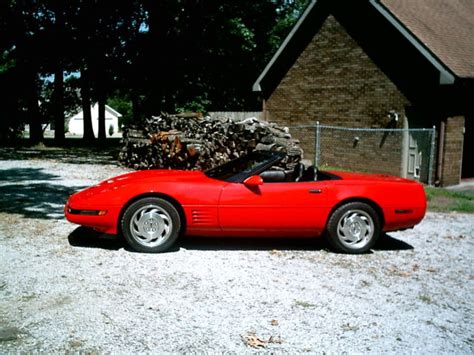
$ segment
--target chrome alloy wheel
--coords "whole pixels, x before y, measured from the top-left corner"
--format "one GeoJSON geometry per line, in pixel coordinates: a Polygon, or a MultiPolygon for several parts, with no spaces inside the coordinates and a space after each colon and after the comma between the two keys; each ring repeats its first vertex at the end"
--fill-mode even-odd
{"type": "Polygon", "coordinates": [[[347,210],[339,220],[337,227],[337,235],[340,241],[347,247],[353,249],[358,249],[362,248],[370,242],[374,235],[374,223],[372,217],[365,211],[359,209],[347,210]]]}
{"type": "Polygon", "coordinates": [[[146,247],[155,247],[161,245],[166,242],[172,233],[173,225],[172,220],[168,212],[160,206],[149,204],[141,207],[134,213],[130,221],[130,231],[133,238],[140,244],[146,247]]]}

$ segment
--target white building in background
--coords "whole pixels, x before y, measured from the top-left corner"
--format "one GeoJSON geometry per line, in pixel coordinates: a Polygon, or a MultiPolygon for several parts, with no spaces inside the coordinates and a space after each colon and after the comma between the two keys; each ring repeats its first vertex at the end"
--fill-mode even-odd
{"type": "MultiPolygon", "coordinates": [[[[113,134],[117,134],[120,129],[118,118],[122,116],[121,114],[109,106],[105,104],[105,124],[106,136],[111,136],[110,132],[113,131],[113,134]]],[[[81,111],[69,118],[68,126],[68,130],[70,134],[76,135],[83,136],[84,130],[83,115],[83,111],[81,111]]],[[[94,134],[97,138],[98,132],[98,105],[96,102],[91,108],[92,123],[94,134]]]]}

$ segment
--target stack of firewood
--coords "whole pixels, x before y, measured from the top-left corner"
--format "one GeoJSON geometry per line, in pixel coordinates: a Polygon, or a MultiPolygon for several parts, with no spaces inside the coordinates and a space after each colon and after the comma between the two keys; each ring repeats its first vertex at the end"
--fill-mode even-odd
{"type": "Polygon", "coordinates": [[[274,123],[260,120],[253,117],[239,120],[221,117],[215,118],[201,116],[197,114],[188,114],[170,115],[165,114],[145,120],[141,125],[128,126],[124,131],[123,138],[123,146],[120,156],[120,160],[125,166],[137,169],[168,168],[192,170],[196,169],[205,170],[217,166],[255,150],[285,151],[287,156],[280,164],[281,168],[290,169],[302,159],[303,152],[298,141],[292,138],[287,127],[281,127],[274,123]]]}

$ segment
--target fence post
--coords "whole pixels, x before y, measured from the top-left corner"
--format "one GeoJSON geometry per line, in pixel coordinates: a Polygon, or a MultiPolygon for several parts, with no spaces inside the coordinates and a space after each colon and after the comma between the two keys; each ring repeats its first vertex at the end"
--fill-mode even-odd
{"type": "Polygon", "coordinates": [[[435,144],[436,128],[434,125],[431,131],[431,146],[430,150],[429,167],[428,185],[431,186],[433,185],[433,168],[434,156],[435,144]]]}
{"type": "Polygon", "coordinates": [[[320,123],[318,120],[316,123],[315,146],[315,150],[314,165],[315,167],[319,167],[320,159],[320,123]]]}

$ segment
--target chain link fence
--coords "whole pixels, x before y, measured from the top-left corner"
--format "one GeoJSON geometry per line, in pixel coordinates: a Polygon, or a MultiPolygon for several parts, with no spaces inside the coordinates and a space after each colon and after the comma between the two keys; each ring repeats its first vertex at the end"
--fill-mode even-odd
{"type": "Polygon", "coordinates": [[[293,137],[299,139],[304,152],[305,159],[311,159],[315,165],[323,169],[344,170],[388,174],[410,178],[432,185],[433,179],[436,129],[432,128],[400,129],[366,128],[351,128],[323,125],[318,124],[312,125],[290,126],[290,131],[293,137]]]}

